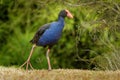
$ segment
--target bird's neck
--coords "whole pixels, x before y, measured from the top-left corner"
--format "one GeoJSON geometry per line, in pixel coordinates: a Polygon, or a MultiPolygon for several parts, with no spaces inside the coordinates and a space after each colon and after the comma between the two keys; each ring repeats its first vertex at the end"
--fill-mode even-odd
{"type": "Polygon", "coordinates": [[[64,26],[64,18],[60,16],[59,15],[58,22],[64,26]]]}

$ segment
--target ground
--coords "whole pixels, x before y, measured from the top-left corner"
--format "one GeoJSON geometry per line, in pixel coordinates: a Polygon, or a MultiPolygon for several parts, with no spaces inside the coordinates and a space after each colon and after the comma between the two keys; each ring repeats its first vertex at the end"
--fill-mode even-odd
{"type": "Polygon", "coordinates": [[[31,70],[25,71],[24,69],[14,68],[10,68],[0,67],[0,80],[120,80],[120,71],[95,71],[87,70],[71,69],[53,69],[52,71],[44,70],[31,70]]]}

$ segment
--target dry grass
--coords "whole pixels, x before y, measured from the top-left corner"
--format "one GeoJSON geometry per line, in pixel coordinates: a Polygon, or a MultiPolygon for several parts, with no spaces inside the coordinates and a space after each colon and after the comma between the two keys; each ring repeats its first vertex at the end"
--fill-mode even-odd
{"type": "Polygon", "coordinates": [[[86,70],[70,69],[55,69],[51,71],[43,70],[32,70],[26,71],[22,69],[12,68],[8,68],[0,67],[0,80],[120,80],[120,71],[94,71],[86,70]]]}

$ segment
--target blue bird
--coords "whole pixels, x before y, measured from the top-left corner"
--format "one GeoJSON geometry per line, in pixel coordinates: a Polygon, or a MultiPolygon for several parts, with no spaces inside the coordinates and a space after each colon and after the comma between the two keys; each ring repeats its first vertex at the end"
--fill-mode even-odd
{"type": "Polygon", "coordinates": [[[58,21],[46,24],[40,27],[36,33],[33,38],[30,42],[33,44],[30,54],[28,58],[24,63],[24,64],[20,66],[23,67],[26,63],[26,70],[28,70],[28,68],[29,64],[32,69],[33,69],[33,68],[30,62],[30,59],[32,55],[33,51],[36,46],[41,46],[45,47],[48,46],[48,49],[46,53],[46,56],[48,64],[48,70],[51,70],[51,66],[49,57],[49,53],[52,46],[57,43],[60,38],[62,34],[62,31],[64,27],[65,23],[64,24],[64,19],[65,17],[72,18],[73,18],[72,14],[68,11],[70,10],[61,10],[58,16],[58,21]]]}

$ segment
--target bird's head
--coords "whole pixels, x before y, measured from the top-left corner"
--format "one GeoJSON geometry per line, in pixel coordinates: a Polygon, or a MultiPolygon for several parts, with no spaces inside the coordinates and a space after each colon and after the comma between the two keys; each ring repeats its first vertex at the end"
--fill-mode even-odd
{"type": "Polygon", "coordinates": [[[69,18],[73,18],[73,16],[70,12],[69,10],[65,9],[66,10],[61,10],[59,14],[59,17],[64,17],[62,18],[68,17],[69,18]]]}

